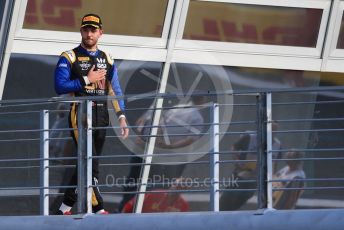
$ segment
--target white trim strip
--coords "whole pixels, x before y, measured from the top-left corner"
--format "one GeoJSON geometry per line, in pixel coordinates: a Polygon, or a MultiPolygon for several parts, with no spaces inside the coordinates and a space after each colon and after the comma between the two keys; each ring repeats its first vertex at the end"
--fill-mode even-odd
{"type": "Polygon", "coordinates": [[[325,7],[328,2],[330,2],[330,0],[272,0],[274,1],[268,0],[196,0],[199,1],[212,2],[231,3],[244,4],[259,5],[280,6],[294,7],[311,8],[321,8],[325,7]]]}
{"type": "MultiPolygon", "coordinates": [[[[133,47],[113,46],[109,46],[100,44],[99,47],[100,49],[105,50],[112,55],[115,59],[132,60],[153,61],[160,62],[164,62],[166,57],[166,49],[156,49],[140,47],[133,47]]],[[[59,56],[64,50],[72,49],[78,45],[80,41],[73,43],[63,43],[34,41],[20,40],[14,40],[13,44],[13,48],[12,52],[15,53],[38,54],[39,55],[54,55],[59,56]]]]}
{"type": "Polygon", "coordinates": [[[322,60],[315,58],[307,58],[291,57],[260,55],[244,54],[222,53],[211,52],[195,51],[188,51],[176,50],[172,59],[172,62],[186,63],[201,64],[216,65],[229,66],[248,67],[265,68],[284,69],[303,70],[316,71],[320,71],[322,60]]]}

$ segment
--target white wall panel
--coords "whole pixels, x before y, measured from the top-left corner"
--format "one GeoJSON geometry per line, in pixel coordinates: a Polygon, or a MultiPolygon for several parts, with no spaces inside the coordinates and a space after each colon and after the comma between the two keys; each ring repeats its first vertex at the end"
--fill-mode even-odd
{"type": "Polygon", "coordinates": [[[232,66],[251,67],[263,68],[286,69],[299,70],[320,71],[321,67],[321,59],[306,58],[294,57],[266,55],[242,54],[212,52],[198,51],[188,51],[176,50],[173,54],[172,62],[190,63],[194,63],[214,65],[232,66]]]}

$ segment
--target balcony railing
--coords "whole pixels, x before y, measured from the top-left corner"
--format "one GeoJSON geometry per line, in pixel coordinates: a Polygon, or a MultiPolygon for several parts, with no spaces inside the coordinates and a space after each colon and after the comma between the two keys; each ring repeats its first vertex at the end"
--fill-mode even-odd
{"type": "MultiPolygon", "coordinates": [[[[127,117],[131,136],[126,140],[122,140],[113,110],[109,107],[109,111],[111,124],[107,127],[99,127],[92,125],[92,108],[95,101],[108,101],[116,98],[110,97],[61,98],[1,101],[0,114],[1,129],[0,134],[1,151],[0,166],[2,182],[0,186],[1,198],[9,202],[30,202],[16,199],[22,197],[32,197],[30,205],[24,205],[28,210],[13,211],[12,215],[38,214],[45,215],[53,214],[54,200],[63,196],[63,189],[70,187],[76,188],[78,198],[75,213],[92,213],[92,161],[96,159],[100,161],[101,174],[98,186],[104,197],[106,205],[114,210],[123,196],[131,197],[124,204],[132,203],[131,212],[148,212],[146,200],[153,199],[154,206],[166,200],[172,201],[163,209],[156,208],[155,212],[174,211],[212,211],[253,209],[262,210],[301,208],[337,208],[344,207],[344,202],[341,194],[344,187],[342,141],[344,136],[343,115],[343,87],[332,88],[268,90],[212,93],[210,92],[187,95],[191,102],[193,97],[206,99],[201,104],[191,103],[169,103],[175,99],[187,96],[182,94],[167,94],[147,95],[143,98],[136,95],[121,98],[125,99],[154,100],[153,105],[147,108],[127,108],[127,117]],[[78,145],[76,149],[64,147],[68,144],[73,147],[69,133],[74,130],[68,127],[66,119],[62,127],[56,126],[57,118],[67,118],[70,103],[78,103],[78,145]],[[107,134],[102,156],[93,156],[92,131],[105,129],[107,134]],[[78,170],[78,185],[69,186],[57,179],[67,170],[78,170]],[[164,178],[164,170],[154,171],[156,166],[160,169],[166,167],[169,171],[181,166],[183,173],[169,174],[179,176],[164,178]],[[232,199],[237,200],[246,193],[240,206],[232,209],[232,199]],[[184,140],[191,140],[188,144],[173,147],[174,141],[184,140]],[[188,205],[186,209],[175,208],[177,202],[183,202],[188,205]],[[250,139],[242,149],[239,142],[249,135],[250,139]],[[135,167],[139,173],[132,179],[130,174],[135,167]],[[157,100],[163,100],[162,107],[155,107],[157,100]],[[218,98],[231,98],[230,103],[224,102],[218,98]],[[60,152],[56,152],[56,141],[59,145],[60,152]],[[138,124],[138,120],[144,118],[145,122],[138,124]],[[187,113],[184,120],[181,112],[187,113]],[[290,170],[294,166],[299,168],[294,171],[290,170]]],[[[62,181],[68,180],[68,174],[62,181]]]]}

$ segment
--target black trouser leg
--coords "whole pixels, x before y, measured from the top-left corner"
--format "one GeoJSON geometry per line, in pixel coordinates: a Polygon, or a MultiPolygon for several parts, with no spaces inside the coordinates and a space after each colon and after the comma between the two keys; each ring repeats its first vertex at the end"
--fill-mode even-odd
{"type": "MultiPolygon", "coordinates": [[[[103,200],[98,187],[97,187],[99,176],[99,159],[96,158],[92,160],[92,183],[93,187],[92,202],[93,212],[96,212],[104,208],[103,205],[103,200]]],[[[97,129],[92,131],[93,139],[93,156],[98,156],[101,154],[103,146],[105,141],[106,133],[106,129],[97,129]]],[[[93,118],[92,122],[94,127],[104,127],[108,126],[108,115],[106,107],[98,109],[96,105],[93,109],[93,118]]],[[[65,191],[63,203],[69,206],[73,206],[77,199],[77,192],[75,188],[69,188],[65,191]]],[[[76,106],[73,106],[70,112],[69,120],[70,122],[70,127],[74,129],[72,132],[72,136],[75,144],[77,145],[76,133],[77,127],[76,128],[77,120],[76,122],[77,115],[76,110],[77,112],[76,106]]],[[[70,181],[69,186],[77,186],[77,168],[73,174],[70,181]]]]}
{"type": "MultiPolygon", "coordinates": [[[[92,182],[95,187],[93,187],[92,202],[93,212],[96,212],[102,209],[104,209],[103,199],[100,193],[98,186],[97,187],[99,176],[99,159],[95,158],[92,162],[92,182]]],[[[93,133],[93,138],[95,150],[93,155],[96,156],[100,156],[105,140],[106,132],[105,128],[103,131],[103,129],[101,130],[95,130],[93,133]]]]}

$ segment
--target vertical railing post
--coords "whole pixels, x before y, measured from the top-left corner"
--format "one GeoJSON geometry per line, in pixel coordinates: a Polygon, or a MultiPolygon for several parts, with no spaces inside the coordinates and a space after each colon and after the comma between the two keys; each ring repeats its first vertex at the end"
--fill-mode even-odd
{"type": "Polygon", "coordinates": [[[267,209],[267,180],[266,182],[267,174],[267,169],[266,142],[266,104],[266,93],[260,93],[257,97],[257,156],[258,176],[257,180],[258,188],[258,209],[267,209]]]}
{"type": "Polygon", "coordinates": [[[40,137],[40,159],[41,157],[40,164],[40,188],[41,186],[40,193],[40,214],[43,215],[49,215],[49,160],[49,111],[47,110],[43,110],[40,114],[40,130],[41,128],[40,137]]]}
{"type": "Polygon", "coordinates": [[[93,189],[92,184],[92,160],[93,162],[92,153],[92,126],[92,101],[88,100],[87,103],[87,152],[87,177],[86,181],[87,195],[87,213],[92,213],[92,193],[93,189]]]}
{"type": "Polygon", "coordinates": [[[86,189],[86,180],[85,176],[86,172],[85,151],[85,140],[85,118],[86,120],[85,113],[85,103],[84,101],[80,101],[78,105],[77,119],[78,131],[78,136],[77,140],[78,144],[77,149],[77,183],[77,212],[80,213],[85,213],[86,189]]]}
{"type": "Polygon", "coordinates": [[[210,173],[211,179],[210,202],[210,210],[213,211],[218,212],[219,210],[219,191],[220,187],[219,182],[219,108],[218,104],[214,103],[210,108],[211,127],[210,130],[210,173]]]}
{"type": "Polygon", "coordinates": [[[267,129],[267,147],[266,145],[267,153],[267,206],[268,210],[273,208],[272,189],[272,182],[271,182],[273,175],[273,163],[272,159],[273,151],[272,145],[273,147],[272,127],[272,97],[271,93],[267,93],[266,98],[266,107],[267,115],[266,113],[267,119],[266,127],[267,129]]]}

